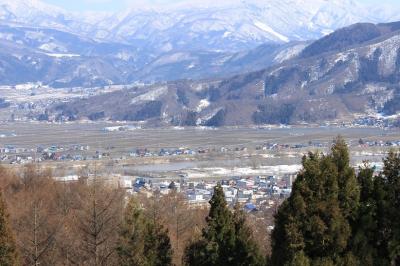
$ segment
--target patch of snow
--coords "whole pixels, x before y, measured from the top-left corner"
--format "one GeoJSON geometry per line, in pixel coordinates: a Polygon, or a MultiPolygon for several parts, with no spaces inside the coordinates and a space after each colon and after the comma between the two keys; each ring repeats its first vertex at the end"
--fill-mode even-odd
{"type": "Polygon", "coordinates": [[[38,48],[45,51],[52,53],[57,52],[67,52],[66,48],[54,43],[50,42],[51,43],[45,43],[39,46],[38,48]]]}
{"type": "Polygon", "coordinates": [[[225,31],[225,32],[222,37],[222,38],[226,38],[230,36],[230,35],[233,33],[229,31],[225,31]]]}
{"type": "Polygon", "coordinates": [[[202,99],[199,103],[196,109],[197,112],[200,112],[209,106],[210,106],[210,102],[206,99],[202,99]]]}
{"type": "Polygon", "coordinates": [[[328,35],[332,33],[333,32],[335,32],[331,29],[323,29],[322,31],[321,29],[321,34],[324,35],[328,35]]]}
{"type": "Polygon", "coordinates": [[[162,65],[175,63],[181,61],[193,59],[190,55],[189,53],[177,52],[179,53],[175,53],[163,56],[156,60],[154,63],[155,66],[159,66],[162,65]]]}
{"type": "Polygon", "coordinates": [[[349,54],[347,53],[338,53],[337,56],[334,61],[335,64],[339,62],[340,61],[344,62],[348,60],[349,54]]]}
{"type": "Polygon", "coordinates": [[[255,26],[264,31],[267,32],[276,37],[280,40],[284,42],[288,42],[290,41],[289,38],[277,32],[267,25],[259,21],[255,21],[254,24],[255,26]]]}
{"type": "Polygon", "coordinates": [[[210,65],[215,66],[221,66],[225,64],[226,62],[232,58],[232,55],[231,55],[227,54],[229,55],[223,56],[211,63],[213,64],[210,65]]]}
{"type": "Polygon", "coordinates": [[[305,44],[301,44],[294,46],[279,52],[275,57],[274,60],[279,63],[281,63],[284,61],[291,59],[300,54],[307,45],[305,44]]]}
{"type": "Polygon", "coordinates": [[[118,58],[122,60],[126,61],[130,60],[133,56],[131,53],[124,51],[119,52],[116,56],[118,58]]]}
{"type": "Polygon", "coordinates": [[[195,84],[192,88],[194,91],[199,92],[203,91],[203,90],[207,89],[207,88],[206,84],[195,84]]]}
{"type": "Polygon", "coordinates": [[[51,53],[47,53],[45,54],[51,57],[60,58],[65,58],[65,57],[69,58],[76,57],[80,57],[80,55],[78,54],[67,54],[51,53]]]}
{"type": "Polygon", "coordinates": [[[262,154],[261,157],[264,158],[275,158],[275,155],[271,154],[262,154]]]}
{"type": "Polygon", "coordinates": [[[19,84],[15,85],[15,89],[18,90],[29,90],[37,88],[41,86],[41,84],[39,83],[27,83],[23,84],[19,84]]]}
{"type": "Polygon", "coordinates": [[[213,168],[193,169],[194,170],[199,170],[204,171],[212,175],[217,176],[233,176],[231,175],[238,176],[258,175],[281,174],[289,174],[298,172],[303,167],[299,163],[294,165],[286,165],[264,166],[259,167],[261,168],[254,169],[250,167],[241,167],[229,168],[217,167],[213,168]]]}
{"type": "Polygon", "coordinates": [[[382,42],[368,46],[368,48],[367,57],[372,58],[372,57],[377,49],[381,49],[382,52],[379,58],[379,72],[384,75],[390,75],[395,69],[396,62],[397,58],[398,49],[398,45],[400,41],[400,35],[396,35],[382,42]]]}
{"type": "Polygon", "coordinates": [[[207,131],[211,130],[215,131],[219,129],[214,127],[200,126],[198,126],[194,128],[197,130],[202,130],[207,131]]]}
{"type": "Polygon", "coordinates": [[[378,84],[367,84],[363,91],[364,93],[369,94],[375,93],[378,92],[385,91],[386,89],[386,87],[377,85],[378,84]]]}
{"type": "Polygon", "coordinates": [[[222,107],[214,109],[211,113],[210,113],[201,118],[202,121],[207,121],[216,115],[219,111],[223,109],[222,107]]]}
{"type": "Polygon", "coordinates": [[[168,92],[168,88],[167,86],[163,86],[150,91],[140,95],[132,99],[131,104],[135,104],[141,102],[148,101],[152,101],[156,100],[163,95],[168,92]]]}

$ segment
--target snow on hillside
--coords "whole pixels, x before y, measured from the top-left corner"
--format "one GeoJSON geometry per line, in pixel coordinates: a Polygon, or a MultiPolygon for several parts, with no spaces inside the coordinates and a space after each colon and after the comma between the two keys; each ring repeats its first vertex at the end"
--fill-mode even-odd
{"type": "MultiPolygon", "coordinates": [[[[154,82],[175,79],[193,79],[217,77],[261,69],[292,58],[299,54],[307,44],[302,41],[317,39],[341,27],[358,22],[385,22],[400,19],[400,10],[394,6],[367,6],[363,0],[187,0],[174,4],[151,6],[135,6],[116,13],[98,12],[70,13],[58,7],[46,4],[38,0],[0,0],[0,42],[5,63],[0,68],[4,85],[37,80],[55,82],[59,87],[77,83],[86,86],[139,81],[154,82]],[[13,73],[25,73],[14,76],[13,73]]],[[[394,63],[392,47],[384,51],[382,61],[394,63]]],[[[385,74],[390,74],[389,70],[384,70],[385,74]]]]}
{"type": "Polygon", "coordinates": [[[131,104],[135,104],[147,101],[152,101],[156,100],[160,97],[168,92],[168,87],[164,86],[163,86],[150,91],[146,93],[140,95],[132,99],[131,104]]]}
{"type": "Polygon", "coordinates": [[[367,6],[363,0],[244,0],[199,0],[183,1],[176,4],[144,6],[136,6],[114,14],[106,13],[87,12],[82,14],[72,14],[57,7],[43,3],[39,0],[0,0],[0,19],[5,23],[18,22],[27,25],[61,29],[81,35],[92,38],[131,43],[139,41],[144,47],[152,49],[184,50],[190,49],[217,50],[242,50],[267,42],[286,42],[296,40],[303,40],[316,39],[340,27],[359,22],[385,22],[400,18],[399,8],[392,6],[367,6]],[[150,33],[153,38],[148,38],[150,33]]]}
{"type": "Polygon", "coordinates": [[[284,42],[289,42],[289,38],[277,32],[271,28],[267,25],[261,22],[257,21],[253,23],[259,28],[265,31],[266,32],[270,33],[271,35],[275,36],[279,39],[284,42]]]}

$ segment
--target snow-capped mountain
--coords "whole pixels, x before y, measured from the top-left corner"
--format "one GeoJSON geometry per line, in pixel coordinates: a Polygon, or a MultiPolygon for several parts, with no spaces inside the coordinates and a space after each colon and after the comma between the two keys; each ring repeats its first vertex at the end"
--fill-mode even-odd
{"type": "Polygon", "coordinates": [[[360,0],[193,0],[171,5],[133,7],[122,12],[112,13],[72,13],[37,0],[0,0],[0,43],[8,49],[1,51],[0,62],[0,84],[14,84],[21,81],[44,81],[48,84],[60,84],[60,86],[79,85],[91,86],[95,80],[94,84],[114,84],[118,82],[159,81],[186,78],[212,78],[258,70],[291,58],[302,51],[305,41],[317,39],[341,27],[361,21],[372,22],[383,22],[400,19],[400,12],[393,7],[368,7],[360,0]],[[49,64],[33,64],[40,59],[49,64]],[[25,75],[14,76],[14,73],[30,73],[25,75]],[[105,70],[114,73],[111,79],[105,70]]]}
{"type": "Polygon", "coordinates": [[[144,41],[148,44],[162,50],[191,49],[222,50],[227,51],[244,49],[268,42],[274,42],[283,43],[293,41],[316,39],[341,27],[358,22],[385,22],[387,13],[382,11],[385,16],[377,17],[375,12],[355,0],[272,0],[268,1],[256,0],[236,0],[216,4],[200,2],[164,8],[134,9],[130,11],[114,15],[97,24],[98,28],[110,27],[109,38],[130,42],[137,42],[144,41]]]}
{"type": "Polygon", "coordinates": [[[331,121],[353,121],[361,117],[385,117],[389,119],[399,119],[400,111],[400,22],[384,24],[359,23],[336,31],[308,46],[313,48],[313,54],[305,48],[298,56],[263,70],[220,79],[192,81],[183,80],[124,90],[53,105],[48,112],[61,119],[74,119],[146,121],[148,125],[174,125],[185,126],[202,125],[209,126],[265,124],[316,123],[331,121]]]}
{"type": "Polygon", "coordinates": [[[400,19],[399,11],[392,7],[368,7],[360,0],[231,0],[214,1],[208,0],[195,0],[173,5],[143,7],[134,7],[126,11],[113,14],[99,13],[73,14],[56,7],[45,4],[38,0],[0,0],[0,19],[2,23],[18,23],[36,27],[43,27],[59,29],[101,40],[117,41],[143,47],[150,47],[154,50],[167,52],[181,50],[211,50],[236,51],[254,47],[267,42],[283,43],[293,41],[316,39],[339,28],[358,22],[386,22],[400,19]]]}

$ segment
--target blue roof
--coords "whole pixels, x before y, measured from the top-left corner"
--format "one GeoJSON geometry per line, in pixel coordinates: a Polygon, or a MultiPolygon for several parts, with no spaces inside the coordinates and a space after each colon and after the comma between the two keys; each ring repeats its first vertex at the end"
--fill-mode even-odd
{"type": "Polygon", "coordinates": [[[246,203],[244,207],[244,208],[248,210],[252,210],[256,209],[256,206],[252,203],[246,203]]]}

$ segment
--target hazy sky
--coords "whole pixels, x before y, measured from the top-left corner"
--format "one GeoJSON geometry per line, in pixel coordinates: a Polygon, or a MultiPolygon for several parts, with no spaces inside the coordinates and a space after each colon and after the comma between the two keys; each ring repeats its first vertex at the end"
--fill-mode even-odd
{"type": "MultiPolygon", "coordinates": [[[[143,3],[147,4],[168,3],[185,2],[185,0],[42,0],[45,2],[59,6],[71,11],[118,11],[122,10],[127,7],[137,5],[143,3]]],[[[361,2],[376,4],[391,4],[395,5],[400,6],[400,0],[358,0],[361,2]]]]}

